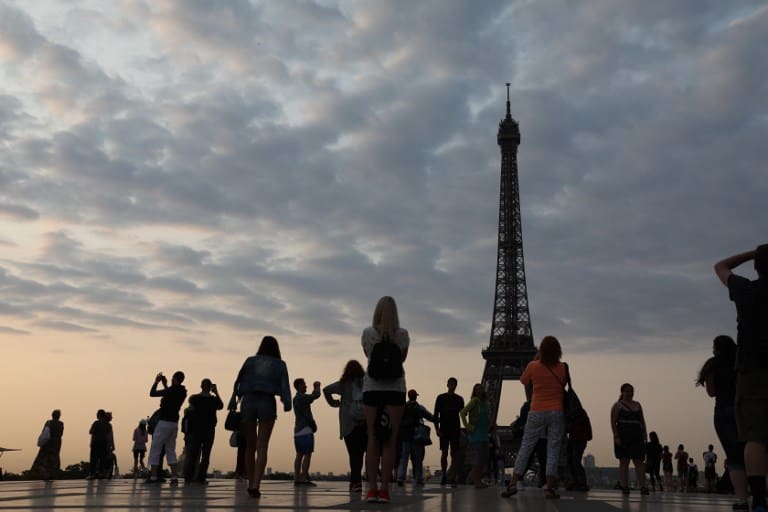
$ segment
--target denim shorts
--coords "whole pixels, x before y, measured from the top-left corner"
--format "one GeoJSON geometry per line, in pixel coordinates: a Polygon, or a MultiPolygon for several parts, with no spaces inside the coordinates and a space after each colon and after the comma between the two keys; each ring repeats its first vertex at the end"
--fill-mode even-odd
{"type": "Polygon", "coordinates": [[[309,454],[313,453],[314,449],[314,434],[312,433],[294,437],[295,450],[297,454],[309,454]]]}
{"type": "Polygon", "coordinates": [[[404,406],[406,401],[406,396],[405,392],[393,391],[367,391],[363,393],[363,399],[364,405],[380,408],[387,406],[404,406]]]}
{"type": "Polygon", "coordinates": [[[250,422],[275,420],[277,416],[277,412],[275,396],[267,393],[249,393],[244,395],[240,407],[243,422],[250,422]]]}

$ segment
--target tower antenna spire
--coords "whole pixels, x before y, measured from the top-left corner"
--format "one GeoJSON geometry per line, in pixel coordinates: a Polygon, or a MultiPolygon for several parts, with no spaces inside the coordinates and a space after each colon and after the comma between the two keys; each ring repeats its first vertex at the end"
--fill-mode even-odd
{"type": "Polygon", "coordinates": [[[510,82],[506,82],[507,95],[506,104],[506,118],[511,118],[510,97],[510,82]]]}

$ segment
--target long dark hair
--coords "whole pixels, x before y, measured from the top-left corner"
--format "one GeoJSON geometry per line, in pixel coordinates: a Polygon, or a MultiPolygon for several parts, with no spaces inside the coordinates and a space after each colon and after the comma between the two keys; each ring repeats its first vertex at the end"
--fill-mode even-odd
{"type": "Polygon", "coordinates": [[[545,336],[540,343],[539,350],[540,362],[546,366],[549,367],[555,366],[560,360],[562,356],[562,349],[558,340],[553,336],[545,336]]]}
{"type": "Polygon", "coordinates": [[[654,431],[653,431],[649,433],[650,442],[658,445],[659,444],[660,444],[659,438],[656,432],[654,431]]]}
{"type": "Polygon", "coordinates": [[[473,386],[472,397],[477,397],[481,401],[487,401],[488,399],[487,391],[481,383],[478,383],[473,386]]]}
{"type": "Polygon", "coordinates": [[[256,355],[264,355],[273,357],[277,359],[281,359],[281,355],[278,343],[274,337],[270,336],[265,336],[262,340],[259,348],[256,355]]]}
{"type": "Polygon", "coordinates": [[[713,342],[713,346],[714,356],[708,359],[704,364],[699,372],[696,382],[696,386],[702,386],[706,381],[707,377],[718,369],[732,370],[735,366],[736,354],[736,344],[730,336],[724,335],[718,335],[713,342]]]}
{"type": "Polygon", "coordinates": [[[339,382],[343,383],[350,382],[364,377],[365,371],[360,363],[356,360],[349,360],[346,364],[339,382]]]}

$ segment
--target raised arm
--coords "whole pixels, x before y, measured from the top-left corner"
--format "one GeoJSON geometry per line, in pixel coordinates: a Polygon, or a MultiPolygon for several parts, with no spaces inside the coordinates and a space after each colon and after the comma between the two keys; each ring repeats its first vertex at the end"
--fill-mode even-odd
{"type": "Polygon", "coordinates": [[[726,258],[718,262],[714,265],[714,271],[718,277],[725,286],[728,286],[728,281],[733,269],[750,260],[754,259],[755,254],[755,250],[751,250],[746,252],[734,255],[726,258]]]}

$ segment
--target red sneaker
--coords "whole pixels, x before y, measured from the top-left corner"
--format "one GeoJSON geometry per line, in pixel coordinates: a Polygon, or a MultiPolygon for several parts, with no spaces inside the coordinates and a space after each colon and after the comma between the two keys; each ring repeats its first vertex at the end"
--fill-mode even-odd
{"type": "Polygon", "coordinates": [[[379,492],[376,488],[372,488],[370,489],[369,489],[367,494],[366,501],[370,503],[375,503],[379,501],[379,492]]]}
{"type": "Polygon", "coordinates": [[[379,491],[378,496],[378,503],[380,503],[385,504],[390,502],[390,498],[388,490],[383,488],[379,491]]]}

